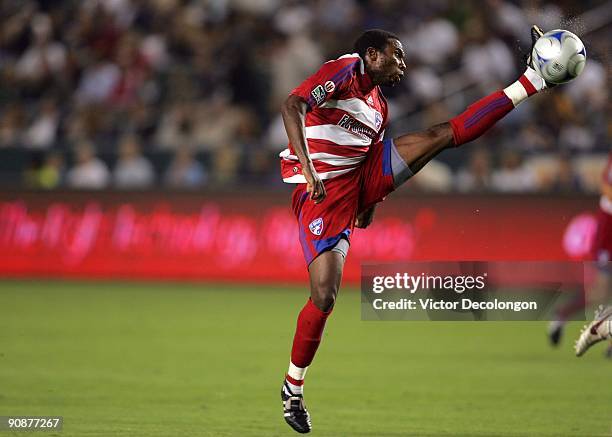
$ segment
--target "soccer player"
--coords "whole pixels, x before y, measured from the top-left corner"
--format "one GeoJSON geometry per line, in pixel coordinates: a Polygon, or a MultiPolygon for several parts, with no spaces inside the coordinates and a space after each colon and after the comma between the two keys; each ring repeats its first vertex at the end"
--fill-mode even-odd
{"type": "MultiPolygon", "coordinates": [[[[612,288],[612,152],[610,152],[608,161],[601,184],[601,190],[600,207],[597,224],[597,232],[594,244],[594,254],[599,269],[594,286],[590,293],[593,300],[610,303],[612,288]]],[[[612,339],[612,305],[606,308],[602,305],[596,313],[593,321],[584,328],[575,344],[575,351],[577,356],[582,356],[593,344],[606,339],[612,339]]],[[[609,344],[606,356],[612,357],[612,344],[609,344]]]]}
{"type": "MultiPolygon", "coordinates": [[[[384,140],[384,131],[388,121],[388,106],[379,85],[395,86],[400,82],[406,68],[402,44],[396,35],[382,30],[369,30],[362,34],[354,43],[354,52],[325,63],[318,71],[293,90],[282,106],[282,116],[290,144],[281,154],[281,173],[285,182],[297,184],[292,196],[292,208],[298,222],[299,238],[310,276],[310,297],[299,314],[288,369],[281,392],[285,421],[297,432],[306,433],[311,431],[311,420],[303,399],[304,378],[319,346],[326,321],[331,314],[341,281],[343,268],[354,227],[365,228],[371,223],[376,205],[444,149],[456,147],[476,139],[528,97],[547,88],[547,84],[531,66],[531,60],[527,59],[527,69],[515,83],[476,102],[450,121],[423,130],[384,140]]],[[[533,44],[543,34],[535,25],[532,29],[533,44]]]]}
{"type": "MultiPolygon", "coordinates": [[[[612,152],[610,152],[607,165],[604,171],[600,187],[601,194],[597,219],[597,229],[591,254],[597,265],[598,271],[593,284],[588,290],[587,297],[591,303],[610,303],[612,289],[612,152]]],[[[582,293],[577,293],[574,299],[563,305],[556,311],[557,319],[550,323],[548,331],[549,340],[553,346],[557,346],[560,342],[566,322],[572,315],[585,309],[587,301],[582,293]]],[[[595,315],[594,321],[585,328],[575,346],[576,355],[580,356],[593,344],[607,338],[594,330],[590,332],[593,325],[612,312],[602,308],[595,315]]],[[[606,356],[612,358],[612,343],[606,352],[606,356]]],[[[602,329],[607,326],[603,324],[602,329]]]]}

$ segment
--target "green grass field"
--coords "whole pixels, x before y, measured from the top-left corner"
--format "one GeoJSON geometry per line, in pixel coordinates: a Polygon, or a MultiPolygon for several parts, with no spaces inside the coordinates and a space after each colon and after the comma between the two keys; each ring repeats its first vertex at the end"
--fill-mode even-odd
{"type": "MultiPolygon", "coordinates": [[[[0,281],[0,415],[63,415],[64,431],[37,435],[83,436],[296,436],[282,420],[279,389],[288,360],[296,315],[305,300],[305,290],[293,288],[213,286],[209,285],[35,282],[0,281]]],[[[313,419],[313,436],[591,436],[610,435],[612,428],[612,363],[603,359],[603,344],[577,360],[570,347],[580,325],[571,325],[560,350],[552,350],[546,343],[544,323],[360,322],[359,295],[353,290],[343,290],[314,364],[309,371],[305,394],[313,419]]]]}

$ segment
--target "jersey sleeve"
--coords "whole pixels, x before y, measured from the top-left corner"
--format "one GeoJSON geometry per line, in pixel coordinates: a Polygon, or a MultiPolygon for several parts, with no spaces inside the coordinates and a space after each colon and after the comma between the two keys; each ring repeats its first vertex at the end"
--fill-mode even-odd
{"type": "Polygon", "coordinates": [[[322,105],[324,102],[348,89],[353,79],[356,68],[359,68],[360,57],[347,57],[327,62],[314,74],[308,78],[292,91],[291,94],[296,95],[304,99],[307,103],[310,110],[322,105]]]}

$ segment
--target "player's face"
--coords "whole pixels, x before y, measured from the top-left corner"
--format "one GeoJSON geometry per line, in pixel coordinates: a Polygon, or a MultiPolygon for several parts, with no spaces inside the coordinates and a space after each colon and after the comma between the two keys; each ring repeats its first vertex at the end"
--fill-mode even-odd
{"type": "Polygon", "coordinates": [[[370,64],[370,73],[374,82],[379,85],[394,86],[400,82],[406,69],[406,65],[404,61],[404,54],[403,47],[400,41],[393,39],[389,39],[386,48],[381,52],[376,52],[376,57],[372,58],[370,64]]]}

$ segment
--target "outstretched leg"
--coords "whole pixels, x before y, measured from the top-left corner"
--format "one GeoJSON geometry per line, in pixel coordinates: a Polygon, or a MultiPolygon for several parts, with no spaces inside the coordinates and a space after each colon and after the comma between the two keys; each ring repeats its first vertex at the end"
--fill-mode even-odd
{"type": "MultiPolygon", "coordinates": [[[[303,400],[303,386],[306,372],[314,357],[320,343],[326,321],[333,308],[341,281],[345,255],[342,250],[332,249],[321,254],[313,260],[309,267],[311,295],[298,317],[291,355],[291,359],[281,395],[284,407],[284,416],[287,423],[300,433],[305,433],[311,431],[311,421],[303,400]]],[[[344,244],[341,239],[340,246],[344,244]]]]}
{"type": "Polygon", "coordinates": [[[544,81],[532,69],[528,68],[518,81],[504,89],[491,94],[469,106],[463,113],[445,123],[440,124],[423,131],[410,133],[398,137],[393,140],[395,147],[393,153],[397,153],[410,170],[403,171],[400,177],[394,170],[395,185],[399,185],[422,168],[426,164],[446,148],[456,147],[478,138],[519,104],[530,96],[546,88],[544,81]]]}

